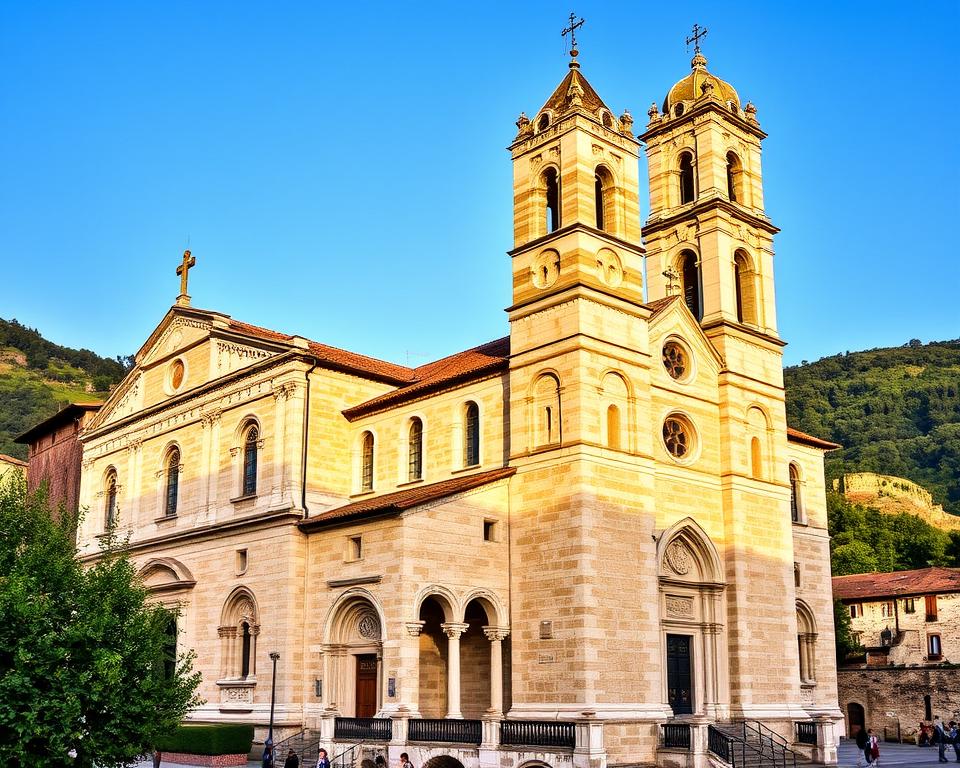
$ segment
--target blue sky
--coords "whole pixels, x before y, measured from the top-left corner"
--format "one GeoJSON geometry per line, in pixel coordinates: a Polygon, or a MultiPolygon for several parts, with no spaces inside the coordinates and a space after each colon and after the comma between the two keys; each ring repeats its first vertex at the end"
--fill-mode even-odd
{"type": "MultiPolygon", "coordinates": [[[[504,308],[510,304],[511,168],[507,151],[519,112],[535,113],[567,71],[561,31],[571,7],[549,2],[497,3],[324,4],[313,2],[6,2],[0,3],[0,239],[4,273],[0,286],[0,317],[15,317],[56,342],[112,355],[135,352],[174,300],[180,286],[174,270],[187,243],[198,260],[190,285],[194,305],[398,362],[420,363],[508,333],[504,308]]],[[[954,33],[960,23],[959,3],[624,3],[578,2],[572,9],[587,19],[580,40],[582,72],[616,113],[628,107],[642,127],[647,107],[690,70],[684,38],[695,21],[710,29],[703,46],[711,70],[756,104],[763,130],[766,212],[778,226],[776,266],[779,325],[788,364],[848,350],[959,337],[960,261],[953,231],[960,219],[954,33]]]]}

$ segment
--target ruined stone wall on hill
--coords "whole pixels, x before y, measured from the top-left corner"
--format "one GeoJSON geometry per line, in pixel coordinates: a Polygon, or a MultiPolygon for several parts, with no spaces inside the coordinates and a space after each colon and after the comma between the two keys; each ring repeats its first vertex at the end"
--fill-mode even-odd
{"type": "Polygon", "coordinates": [[[960,517],[945,512],[942,506],[934,503],[929,492],[912,481],[900,477],[865,472],[848,474],[839,479],[833,481],[833,489],[843,493],[850,502],[871,506],[887,514],[907,513],[919,516],[926,522],[943,530],[960,530],[960,517]]]}

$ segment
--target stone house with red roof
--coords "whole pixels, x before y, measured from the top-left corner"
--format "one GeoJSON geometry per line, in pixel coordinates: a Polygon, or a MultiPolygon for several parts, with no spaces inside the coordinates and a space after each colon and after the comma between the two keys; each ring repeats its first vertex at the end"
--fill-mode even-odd
{"type": "Polygon", "coordinates": [[[865,724],[877,730],[884,728],[890,736],[897,733],[906,738],[916,734],[920,721],[929,723],[936,714],[947,720],[954,719],[960,709],[960,670],[955,668],[960,661],[960,568],[930,567],[914,570],[833,577],[833,594],[850,611],[852,636],[864,647],[864,657],[850,660],[839,669],[839,700],[847,717],[848,734],[852,735],[865,724]]]}
{"type": "Polygon", "coordinates": [[[323,743],[333,751],[359,741],[422,765],[501,766],[705,765],[709,749],[733,748],[735,728],[770,728],[797,751],[834,763],[838,710],[822,453],[837,446],[787,427],[774,293],[772,223],[764,213],[757,110],[708,70],[698,50],[690,74],[675,85],[637,138],[628,112],[616,118],[582,74],[575,53],[565,78],[532,120],[521,114],[512,145],[514,220],[508,336],[416,368],[394,364],[192,307],[184,274],[180,296],[136,355],[134,368],[83,431],[81,555],[93,561],[109,528],[121,533],[155,598],[179,609],[177,648],[195,650],[205,704],[190,715],[193,720],[253,722],[263,737],[273,712],[276,736],[323,743]],[[646,148],[651,212],[640,225],[639,157],[646,148]],[[271,709],[271,652],[279,653],[275,707],[271,709]]]}

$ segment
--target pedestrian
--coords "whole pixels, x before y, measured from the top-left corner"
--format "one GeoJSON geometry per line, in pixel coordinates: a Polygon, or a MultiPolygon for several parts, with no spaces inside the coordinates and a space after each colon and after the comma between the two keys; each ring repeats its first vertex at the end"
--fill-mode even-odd
{"type": "Polygon", "coordinates": [[[153,768],[160,768],[162,760],[162,753],[160,749],[155,748],[153,755],[153,768]]]}
{"type": "Polygon", "coordinates": [[[947,735],[943,724],[939,716],[934,716],[934,740],[938,747],[938,755],[940,763],[944,763],[949,762],[946,757],[947,735]]]}
{"type": "Polygon", "coordinates": [[[407,753],[403,752],[400,756],[400,768],[415,768],[410,761],[407,753]]]}
{"type": "Polygon", "coordinates": [[[300,762],[299,758],[292,748],[290,748],[284,762],[284,768],[299,768],[300,762]]]}
{"type": "Polygon", "coordinates": [[[953,747],[957,763],[960,762],[960,732],[958,732],[958,724],[954,721],[950,721],[949,726],[949,732],[948,737],[953,747]]]}
{"type": "Polygon", "coordinates": [[[320,748],[318,755],[318,759],[316,764],[316,768],[331,768],[331,764],[326,749],[320,748]]]}
{"type": "Polygon", "coordinates": [[[262,768],[274,768],[273,746],[272,741],[269,737],[265,743],[262,758],[262,768]]]}
{"type": "Polygon", "coordinates": [[[860,727],[855,734],[855,742],[858,749],[857,768],[863,768],[864,764],[869,764],[870,760],[869,753],[869,745],[867,732],[865,727],[860,727]]]}
{"type": "Polygon", "coordinates": [[[868,729],[869,756],[869,760],[868,764],[871,765],[879,766],[879,758],[880,754],[878,737],[873,733],[872,729],[868,729]]]}

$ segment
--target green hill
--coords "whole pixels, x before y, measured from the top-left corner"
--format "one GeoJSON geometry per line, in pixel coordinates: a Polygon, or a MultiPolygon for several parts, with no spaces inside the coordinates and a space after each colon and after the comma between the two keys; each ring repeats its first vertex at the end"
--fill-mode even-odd
{"type": "Polygon", "coordinates": [[[788,422],[800,430],[840,443],[844,449],[826,455],[826,472],[828,483],[845,473],[865,471],[907,478],[924,487],[947,512],[960,515],[960,340],[923,344],[915,339],[904,346],[841,354],[784,369],[788,422]]]}
{"type": "Polygon", "coordinates": [[[26,446],[14,443],[13,438],[35,424],[47,418],[69,402],[88,402],[104,399],[111,388],[123,378],[130,360],[103,358],[88,350],[77,350],[57,345],[43,338],[37,330],[28,328],[15,320],[9,321],[0,319],[0,453],[26,459],[26,446]]]}

